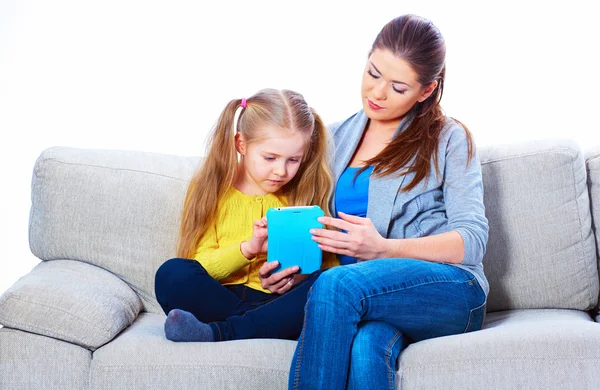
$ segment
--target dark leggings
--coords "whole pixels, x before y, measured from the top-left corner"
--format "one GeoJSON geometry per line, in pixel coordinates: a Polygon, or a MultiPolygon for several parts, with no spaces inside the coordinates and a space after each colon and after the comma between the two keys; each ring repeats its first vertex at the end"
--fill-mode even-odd
{"type": "Polygon", "coordinates": [[[315,272],[283,295],[266,293],[241,285],[232,285],[224,286],[210,276],[198,261],[179,258],[174,258],[163,263],[156,272],[155,281],[155,292],[157,300],[166,314],[171,310],[176,308],[190,312],[199,320],[210,325],[217,341],[257,338],[297,339],[301,333],[308,291],[322,271],[315,272]]]}

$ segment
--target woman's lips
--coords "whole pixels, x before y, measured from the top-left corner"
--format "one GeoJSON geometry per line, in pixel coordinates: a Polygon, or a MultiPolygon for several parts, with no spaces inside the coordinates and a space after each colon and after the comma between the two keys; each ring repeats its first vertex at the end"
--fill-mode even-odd
{"type": "Polygon", "coordinates": [[[382,107],[381,107],[372,102],[371,100],[367,99],[368,100],[368,104],[371,109],[374,110],[380,110],[384,108],[382,107]]]}

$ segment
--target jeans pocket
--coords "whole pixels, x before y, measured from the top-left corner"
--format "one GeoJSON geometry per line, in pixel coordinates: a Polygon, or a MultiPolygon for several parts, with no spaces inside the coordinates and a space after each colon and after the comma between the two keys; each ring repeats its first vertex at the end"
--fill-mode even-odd
{"type": "Polygon", "coordinates": [[[484,300],[484,303],[476,308],[471,309],[468,322],[466,327],[463,333],[467,333],[472,331],[481,330],[485,318],[486,310],[486,303],[484,300]]]}

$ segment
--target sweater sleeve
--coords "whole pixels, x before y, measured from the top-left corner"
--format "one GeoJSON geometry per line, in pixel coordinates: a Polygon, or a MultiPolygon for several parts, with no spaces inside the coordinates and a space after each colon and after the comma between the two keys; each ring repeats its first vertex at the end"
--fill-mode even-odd
{"type": "Polygon", "coordinates": [[[218,281],[222,280],[251,263],[254,259],[249,260],[242,254],[240,249],[241,241],[235,243],[224,247],[220,247],[218,241],[216,231],[216,225],[213,224],[201,238],[197,251],[194,257],[205,269],[211,277],[218,281]]]}
{"type": "Polygon", "coordinates": [[[464,242],[464,257],[462,263],[466,265],[475,265],[481,262],[486,250],[486,246],[488,238],[488,221],[485,215],[485,210],[483,200],[483,185],[480,161],[476,153],[469,162],[468,157],[468,145],[465,130],[458,125],[451,133],[446,150],[446,171],[443,189],[449,230],[455,230],[460,234],[464,242]]]}

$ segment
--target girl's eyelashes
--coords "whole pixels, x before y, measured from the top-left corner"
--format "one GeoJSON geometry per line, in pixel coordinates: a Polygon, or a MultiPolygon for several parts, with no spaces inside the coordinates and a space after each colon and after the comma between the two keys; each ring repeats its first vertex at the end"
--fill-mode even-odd
{"type": "MultiPolygon", "coordinates": [[[[272,162],[276,160],[277,158],[273,156],[263,156],[263,158],[267,161],[272,162]]],[[[298,163],[302,160],[298,158],[291,158],[287,160],[291,163],[298,163]]]]}

